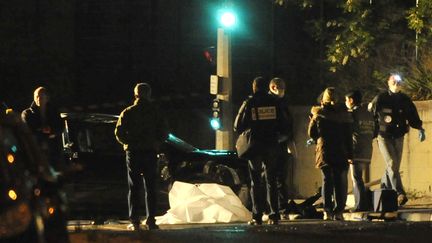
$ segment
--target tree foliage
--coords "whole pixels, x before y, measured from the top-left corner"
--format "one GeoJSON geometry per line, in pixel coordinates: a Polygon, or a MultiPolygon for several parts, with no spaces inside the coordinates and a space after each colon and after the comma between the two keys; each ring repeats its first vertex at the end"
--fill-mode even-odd
{"type": "Polygon", "coordinates": [[[414,99],[428,99],[432,97],[431,78],[429,73],[432,53],[428,51],[428,40],[432,40],[432,0],[419,0],[416,6],[416,0],[330,0],[322,1],[300,0],[275,0],[275,4],[285,7],[296,7],[307,13],[315,10],[315,14],[311,14],[308,25],[309,33],[314,36],[317,41],[323,44],[328,70],[335,74],[328,76],[339,81],[341,86],[359,86],[370,88],[371,84],[381,87],[385,86],[386,76],[391,72],[400,72],[407,80],[407,90],[414,99]],[[358,69],[365,71],[367,76],[363,73],[359,74],[358,69]],[[363,76],[360,80],[355,75],[363,76]],[[353,81],[360,81],[360,83],[353,84],[353,81]]]}

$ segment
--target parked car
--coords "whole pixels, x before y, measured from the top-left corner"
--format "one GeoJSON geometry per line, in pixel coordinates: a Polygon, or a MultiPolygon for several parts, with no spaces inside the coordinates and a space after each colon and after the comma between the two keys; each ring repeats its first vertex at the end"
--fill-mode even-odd
{"type": "MultiPolygon", "coordinates": [[[[61,116],[64,121],[63,146],[68,164],[79,164],[82,169],[66,180],[65,188],[68,198],[71,217],[75,219],[95,219],[100,222],[109,218],[127,218],[127,192],[128,192],[126,175],[125,156],[121,145],[116,142],[114,131],[118,116],[109,114],[81,113],[62,113],[61,116]]],[[[169,134],[158,157],[158,165],[160,176],[160,191],[158,199],[158,209],[160,214],[164,213],[169,207],[167,194],[173,182],[178,181],[197,183],[212,182],[230,186],[239,196],[242,201],[247,205],[249,198],[247,187],[247,163],[239,159],[235,151],[198,149],[172,134],[169,134]]]]}
{"type": "Polygon", "coordinates": [[[69,242],[66,226],[65,208],[63,198],[58,186],[57,180],[55,175],[50,168],[47,161],[41,153],[37,146],[29,129],[21,120],[20,116],[11,112],[7,114],[2,110],[0,116],[0,242],[69,242]]]}

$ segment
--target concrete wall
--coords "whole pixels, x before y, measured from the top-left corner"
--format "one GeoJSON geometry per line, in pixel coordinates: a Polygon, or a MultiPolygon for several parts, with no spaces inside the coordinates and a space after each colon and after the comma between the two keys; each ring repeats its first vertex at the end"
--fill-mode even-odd
{"type": "MultiPolygon", "coordinates": [[[[418,130],[410,128],[410,132],[405,136],[403,156],[401,165],[402,179],[405,189],[410,194],[416,196],[432,195],[432,155],[431,151],[432,147],[432,101],[419,101],[415,103],[420,116],[423,121],[423,126],[426,131],[426,141],[421,143],[418,139],[418,130]]],[[[308,115],[311,107],[301,107],[297,106],[291,108],[295,119],[295,123],[294,127],[296,132],[295,138],[298,154],[297,160],[293,162],[289,172],[290,195],[297,197],[307,197],[313,195],[321,184],[321,177],[320,170],[314,168],[314,154],[315,146],[306,147],[304,142],[308,139],[307,134],[307,128],[309,120],[308,115]]],[[[373,152],[370,170],[370,181],[380,179],[384,171],[384,163],[378,148],[376,139],[373,142],[373,152]]],[[[351,190],[351,181],[349,177],[349,182],[351,190]]],[[[372,187],[372,189],[376,188],[377,186],[372,187]]]]}

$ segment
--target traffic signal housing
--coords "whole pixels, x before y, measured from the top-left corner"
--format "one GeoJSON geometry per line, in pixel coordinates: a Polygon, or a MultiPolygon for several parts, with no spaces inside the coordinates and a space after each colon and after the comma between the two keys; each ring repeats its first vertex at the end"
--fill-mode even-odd
{"type": "Polygon", "coordinates": [[[216,98],[216,99],[213,100],[212,105],[212,116],[210,120],[210,124],[213,129],[216,130],[220,130],[222,127],[222,100],[216,98]]]}

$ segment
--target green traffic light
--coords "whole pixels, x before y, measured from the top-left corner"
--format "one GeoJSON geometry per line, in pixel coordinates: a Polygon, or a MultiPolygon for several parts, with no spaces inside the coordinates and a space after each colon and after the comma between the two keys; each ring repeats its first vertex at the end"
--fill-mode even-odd
{"type": "Polygon", "coordinates": [[[227,27],[231,27],[235,25],[236,21],[236,17],[233,12],[228,11],[224,11],[226,12],[223,12],[220,18],[220,21],[223,26],[227,27]]]}
{"type": "Polygon", "coordinates": [[[211,127],[215,130],[219,130],[221,127],[221,123],[219,118],[212,118],[211,120],[210,118],[210,123],[211,127]]]}

